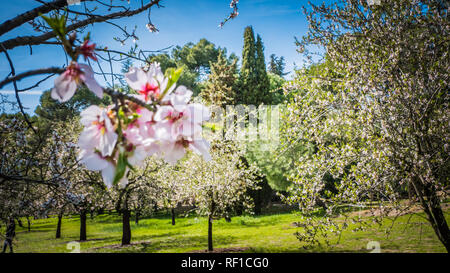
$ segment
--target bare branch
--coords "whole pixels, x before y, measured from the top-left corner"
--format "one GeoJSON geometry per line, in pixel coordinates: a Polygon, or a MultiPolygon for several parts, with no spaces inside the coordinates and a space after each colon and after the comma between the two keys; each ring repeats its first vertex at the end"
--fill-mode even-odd
{"type": "MultiPolygon", "coordinates": [[[[0,25],[0,36],[19,26],[39,16],[40,13],[43,14],[47,13],[53,10],[61,8],[67,5],[67,0],[55,0],[55,1],[47,3],[41,6],[21,14],[12,19],[6,21],[0,25]]],[[[80,0],[80,2],[85,1],[93,1],[91,0],[80,0]]]]}
{"type": "Polygon", "coordinates": [[[22,79],[31,76],[45,74],[59,74],[65,71],[65,68],[55,67],[49,67],[51,68],[46,68],[33,70],[25,72],[20,74],[14,75],[10,75],[0,82],[0,88],[1,88],[5,85],[12,82],[21,80],[22,79]]]}
{"type": "MultiPolygon", "coordinates": [[[[130,10],[119,12],[112,13],[107,15],[89,18],[70,25],[66,29],[68,33],[72,31],[94,23],[104,22],[108,20],[120,18],[125,17],[130,17],[137,14],[142,12],[150,8],[154,5],[158,5],[161,0],[152,0],[152,1],[138,9],[130,10]]],[[[42,43],[48,40],[48,39],[56,37],[56,34],[52,31],[38,36],[21,36],[7,40],[1,43],[0,44],[3,48],[2,50],[8,50],[14,48],[18,46],[31,45],[37,45],[42,43]]]]}

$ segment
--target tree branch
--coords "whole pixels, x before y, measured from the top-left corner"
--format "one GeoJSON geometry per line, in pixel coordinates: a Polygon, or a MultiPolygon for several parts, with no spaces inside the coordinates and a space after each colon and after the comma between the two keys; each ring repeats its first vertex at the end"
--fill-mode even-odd
{"type": "MultiPolygon", "coordinates": [[[[55,1],[47,3],[43,5],[31,10],[21,14],[12,19],[6,21],[0,25],[0,36],[7,32],[39,16],[39,13],[44,14],[56,9],[61,8],[67,5],[67,0],[55,0],[55,1]]],[[[87,1],[93,1],[91,0],[79,0],[80,2],[87,1]]]]}
{"type": "Polygon", "coordinates": [[[14,75],[9,76],[0,82],[0,88],[9,83],[16,81],[18,81],[26,77],[37,75],[46,74],[59,74],[65,71],[65,68],[55,67],[49,67],[51,68],[46,68],[28,71],[20,74],[14,75]]]}
{"type": "MultiPolygon", "coordinates": [[[[70,32],[90,24],[102,22],[113,19],[132,16],[142,12],[150,8],[154,5],[159,5],[160,0],[152,0],[152,1],[138,9],[112,13],[104,16],[93,17],[70,25],[66,28],[67,32],[70,32]]],[[[21,36],[7,40],[1,43],[0,44],[5,49],[0,49],[2,51],[6,49],[7,50],[14,48],[18,46],[31,45],[37,45],[42,43],[51,38],[55,37],[57,35],[53,31],[37,36],[21,36]]]]}

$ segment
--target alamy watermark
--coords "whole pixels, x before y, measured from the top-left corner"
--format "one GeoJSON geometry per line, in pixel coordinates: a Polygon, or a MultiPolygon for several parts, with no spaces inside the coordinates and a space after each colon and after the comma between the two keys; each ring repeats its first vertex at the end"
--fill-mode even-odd
{"type": "Polygon", "coordinates": [[[369,0],[367,1],[369,6],[376,5],[381,5],[381,0],[369,0]]]}
{"type": "Polygon", "coordinates": [[[80,253],[81,251],[81,247],[80,243],[76,241],[71,241],[73,242],[68,242],[66,246],[67,249],[72,251],[68,252],[70,253],[80,253]]]}
{"type": "Polygon", "coordinates": [[[81,4],[81,0],[67,0],[67,4],[70,5],[80,5],[81,4]]]}
{"type": "Polygon", "coordinates": [[[368,249],[366,250],[371,250],[370,253],[381,253],[381,246],[379,242],[377,241],[370,241],[369,243],[368,241],[366,248],[368,249]]]}
{"type": "MultiPolygon", "coordinates": [[[[282,105],[227,105],[224,107],[214,106],[210,106],[209,110],[211,118],[208,123],[209,130],[204,130],[202,137],[206,137],[210,139],[231,140],[246,143],[250,143],[258,140],[268,148],[278,146],[280,142],[280,125],[281,115],[285,107],[282,105]]],[[[194,113],[196,118],[200,113],[194,113]]]]}

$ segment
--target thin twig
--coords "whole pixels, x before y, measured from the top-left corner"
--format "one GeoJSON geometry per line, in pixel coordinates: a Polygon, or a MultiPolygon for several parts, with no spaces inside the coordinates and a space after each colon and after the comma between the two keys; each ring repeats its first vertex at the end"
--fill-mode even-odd
{"type": "MultiPolygon", "coordinates": [[[[15,92],[15,96],[18,103],[19,107],[20,110],[23,115],[25,121],[35,134],[37,134],[37,132],[32,125],[32,124],[29,120],[26,113],[25,112],[22,103],[20,99],[19,93],[16,81],[16,79],[14,79],[13,82],[13,84],[15,92]]],[[[3,49],[3,51],[5,54],[9,63],[11,71],[11,74],[14,78],[15,74],[15,69],[12,61],[7,51],[3,46],[1,43],[0,45],[3,49]]]]}

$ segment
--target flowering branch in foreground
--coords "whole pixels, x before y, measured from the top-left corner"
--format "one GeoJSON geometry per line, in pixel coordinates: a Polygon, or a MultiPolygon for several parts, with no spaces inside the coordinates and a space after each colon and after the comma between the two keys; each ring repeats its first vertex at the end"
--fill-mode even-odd
{"type": "Polygon", "coordinates": [[[81,122],[84,127],[77,143],[80,149],[79,160],[91,171],[101,171],[105,184],[109,187],[117,183],[124,187],[127,183],[127,172],[135,166],[142,165],[146,157],[154,155],[162,158],[169,163],[174,164],[185,155],[187,150],[191,150],[209,160],[209,144],[202,136],[202,123],[210,118],[209,108],[197,103],[190,103],[192,91],[181,85],[177,87],[176,83],[183,70],[168,69],[165,76],[158,63],[152,63],[147,70],[140,68],[133,67],[125,75],[126,82],[136,93],[130,95],[103,88],[96,82],[92,68],[85,64],[78,63],[79,56],[83,55],[85,60],[90,58],[96,61],[95,52],[95,44],[90,44],[88,34],[81,45],[75,45],[76,37],[75,32],[66,37],[65,16],[50,18],[42,16],[50,25],[61,41],[67,54],[72,58],[72,62],[60,76],[56,78],[51,93],[52,98],[61,102],[66,102],[72,97],[80,85],[84,85],[101,99],[105,92],[112,97],[115,103],[104,108],[94,105],[90,106],[81,113],[81,122]]]}

